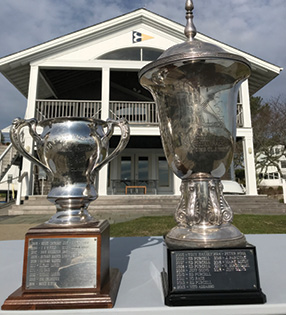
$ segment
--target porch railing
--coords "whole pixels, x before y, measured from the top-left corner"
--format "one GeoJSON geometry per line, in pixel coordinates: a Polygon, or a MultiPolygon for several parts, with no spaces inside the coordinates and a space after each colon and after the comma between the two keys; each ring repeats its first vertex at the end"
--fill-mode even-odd
{"type": "Polygon", "coordinates": [[[101,101],[86,101],[80,100],[82,101],[74,100],[36,100],[36,118],[40,121],[44,119],[59,117],[67,117],[65,116],[74,117],[92,117],[100,119],[101,101]]]}
{"type": "Polygon", "coordinates": [[[110,112],[113,119],[120,118],[126,118],[131,124],[158,125],[158,120],[157,115],[156,106],[154,102],[128,102],[110,101],[110,112]]]}
{"type": "MultiPolygon", "coordinates": [[[[40,121],[44,119],[67,116],[74,117],[93,117],[99,119],[101,118],[101,101],[68,100],[36,100],[36,118],[40,121]]],[[[128,120],[130,124],[147,125],[158,125],[158,121],[156,107],[154,102],[112,101],[111,100],[109,110],[110,114],[110,118],[116,119],[124,117],[128,120]]],[[[237,106],[237,127],[243,127],[243,119],[242,104],[238,103],[237,106]]]]}

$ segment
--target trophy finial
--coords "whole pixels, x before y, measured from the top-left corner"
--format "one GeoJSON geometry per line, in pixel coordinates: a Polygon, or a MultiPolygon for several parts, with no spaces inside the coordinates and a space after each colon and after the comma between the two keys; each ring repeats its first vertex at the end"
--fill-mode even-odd
{"type": "Polygon", "coordinates": [[[184,32],[188,40],[188,41],[192,41],[197,33],[196,28],[193,22],[193,12],[192,12],[194,8],[193,1],[191,0],[186,0],[185,8],[186,10],[186,17],[187,23],[184,32]]]}

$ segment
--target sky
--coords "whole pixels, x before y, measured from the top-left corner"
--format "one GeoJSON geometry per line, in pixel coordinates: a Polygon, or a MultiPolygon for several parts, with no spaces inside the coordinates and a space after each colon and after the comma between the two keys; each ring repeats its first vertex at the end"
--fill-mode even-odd
{"type": "MultiPolygon", "coordinates": [[[[67,34],[143,7],[151,11],[181,24],[185,25],[185,0],[67,0],[0,0],[1,7],[0,14],[0,58],[67,34]]],[[[194,0],[194,21],[197,31],[269,62],[284,68],[280,75],[264,88],[254,95],[260,96],[266,101],[279,97],[286,102],[286,0],[194,0]]],[[[26,98],[0,73],[0,129],[7,127],[15,117],[23,117],[26,105],[26,98]]]]}

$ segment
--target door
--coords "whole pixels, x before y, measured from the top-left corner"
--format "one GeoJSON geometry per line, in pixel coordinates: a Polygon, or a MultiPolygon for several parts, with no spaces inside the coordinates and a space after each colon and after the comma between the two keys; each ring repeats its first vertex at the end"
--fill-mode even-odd
{"type": "Polygon", "coordinates": [[[173,178],[172,173],[168,165],[167,158],[163,155],[157,155],[156,158],[156,163],[157,177],[156,175],[157,181],[157,193],[160,194],[172,194],[173,192],[173,178]]]}
{"type": "Polygon", "coordinates": [[[111,163],[111,171],[110,180],[111,186],[110,192],[113,194],[146,194],[169,194],[173,194],[173,174],[169,168],[166,159],[162,150],[143,150],[139,153],[138,150],[127,150],[111,163]],[[139,187],[128,187],[126,191],[126,186],[141,186],[139,187]]]}
{"type": "Polygon", "coordinates": [[[121,180],[132,181],[136,180],[141,181],[148,180],[149,178],[149,157],[148,155],[144,155],[144,156],[136,154],[132,154],[132,155],[125,156],[121,156],[120,167],[120,178],[121,180]]]}
{"type": "Polygon", "coordinates": [[[121,156],[120,163],[120,185],[121,191],[124,187],[126,193],[132,193],[143,194],[152,193],[151,190],[155,190],[155,183],[150,177],[150,171],[151,165],[150,161],[151,159],[148,154],[130,154],[128,155],[121,156]]]}

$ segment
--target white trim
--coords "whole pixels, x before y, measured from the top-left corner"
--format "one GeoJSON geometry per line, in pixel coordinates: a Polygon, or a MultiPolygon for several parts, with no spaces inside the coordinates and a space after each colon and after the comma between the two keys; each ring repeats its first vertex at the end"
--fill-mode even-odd
{"type": "MultiPolygon", "coordinates": [[[[130,24],[133,26],[137,23],[148,25],[156,29],[161,29],[172,36],[173,36],[182,41],[184,40],[184,26],[160,16],[145,9],[140,9],[135,11],[98,24],[75,32],[55,39],[50,41],[19,52],[2,58],[0,58],[0,67],[27,58],[31,61],[31,56],[42,53],[46,56],[50,55],[50,51],[45,54],[45,51],[52,50],[56,53],[60,50],[67,49],[82,44],[87,41],[91,40],[91,38],[107,36],[108,32],[110,35],[110,28],[114,29],[118,31],[124,27],[127,28],[130,24]],[[120,24],[121,28],[117,28],[120,24]]],[[[215,44],[230,52],[243,56],[258,67],[261,67],[279,74],[282,69],[284,69],[235,48],[199,33],[198,33],[196,38],[200,40],[215,44]]]]}
{"type": "MultiPolygon", "coordinates": [[[[159,126],[153,127],[142,127],[132,126],[131,124],[130,129],[130,135],[133,136],[138,136],[142,135],[147,136],[160,136],[159,126]]],[[[114,135],[119,135],[121,134],[119,129],[117,127],[114,132],[114,135]]]]}
{"type": "Polygon", "coordinates": [[[251,128],[237,128],[236,135],[238,137],[253,137],[253,129],[251,128]]]}
{"type": "Polygon", "coordinates": [[[202,34],[197,34],[196,38],[203,41],[213,44],[220,47],[230,53],[239,55],[247,59],[252,65],[252,69],[259,69],[266,72],[268,72],[263,69],[266,69],[274,72],[278,74],[283,70],[283,68],[268,62],[257,57],[252,55],[233,47],[226,44],[218,41],[207,36],[202,34]]]}
{"type": "Polygon", "coordinates": [[[96,60],[79,61],[67,60],[38,60],[30,63],[32,65],[39,66],[42,68],[65,69],[90,69],[99,68],[97,69],[108,67],[111,69],[138,69],[138,71],[143,67],[149,63],[145,61],[132,61],[128,60],[124,61],[118,60],[101,60],[96,59],[96,60]]]}
{"type": "MultiPolygon", "coordinates": [[[[35,117],[35,110],[37,94],[37,90],[39,75],[39,66],[31,66],[30,74],[29,87],[28,97],[26,111],[25,115],[25,119],[29,119],[35,117]]],[[[22,173],[27,172],[28,174],[27,180],[24,181],[22,191],[24,196],[31,195],[33,190],[33,165],[30,161],[23,157],[22,173]]],[[[33,155],[34,151],[33,139],[26,130],[25,135],[25,147],[30,154],[33,155]]]]}

